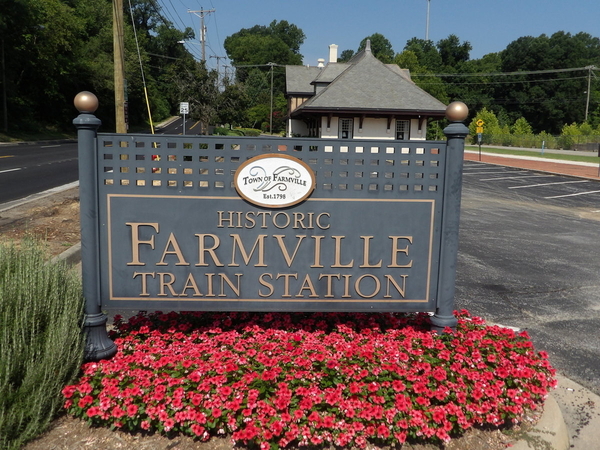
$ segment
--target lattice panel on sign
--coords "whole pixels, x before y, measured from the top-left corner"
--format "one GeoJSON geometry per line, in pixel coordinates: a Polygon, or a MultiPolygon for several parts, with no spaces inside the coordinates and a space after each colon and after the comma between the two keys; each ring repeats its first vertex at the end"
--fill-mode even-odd
{"type": "Polygon", "coordinates": [[[305,162],[314,170],[317,182],[315,194],[320,197],[368,197],[372,195],[387,197],[431,198],[441,191],[444,181],[445,143],[426,141],[363,141],[275,138],[240,138],[234,137],[117,135],[99,134],[99,166],[101,185],[107,187],[133,189],[140,193],[154,193],[163,189],[196,195],[211,192],[234,196],[233,176],[242,162],[260,154],[284,152],[305,162]],[[144,187],[152,192],[141,192],[144,187]]]}

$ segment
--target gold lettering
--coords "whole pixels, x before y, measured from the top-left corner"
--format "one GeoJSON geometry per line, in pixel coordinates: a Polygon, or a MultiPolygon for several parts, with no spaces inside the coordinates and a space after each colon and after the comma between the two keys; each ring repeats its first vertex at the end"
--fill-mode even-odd
{"type": "Polygon", "coordinates": [[[159,231],[159,223],[143,223],[127,222],[126,225],[131,226],[132,240],[132,261],[126,264],[129,265],[140,265],[142,266],[147,264],[141,262],[139,258],[139,246],[143,244],[146,245],[150,245],[151,249],[154,250],[154,235],[148,241],[140,240],[139,233],[139,228],[142,226],[148,226],[153,227],[157,234],[159,231]]]}
{"type": "Polygon", "coordinates": [[[351,260],[350,263],[344,264],[341,263],[341,240],[345,238],[345,236],[331,236],[335,241],[334,264],[330,267],[335,268],[349,268],[353,267],[354,260],[351,260]]]}
{"type": "Polygon", "coordinates": [[[292,256],[290,257],[289,253],[285,245],[284,241],[285,235],[272,235],[277,241],[288,267],[291,267],[298,251],[300,245],[302,241],[306,236],[304,235],[298,235],[295,237],[300,239],[297,241],[296,247],[292,256]]]}
{"type": "Polygon", "coordinates": [[[316,219],[316,223],[319,228],[325,230],[330,228],[331,224],[327,224],[326,226],[321,224],[321,217],[324,216],[329,217],[330,219],[331,215],[329,213],[325,212],[320,214],[319,214],[316,219]]]}
{"type": "Polygon", "coordinates": [[[215,297],[214,291],[213,287],[214,287],[213,283],[214,273],[206,273],[205,275],[207,278],[207,292],[206,297],[215,297]]]}
{"type": "Polygon", "coordinates": [[[309,274],[306,274],[303,282],[301,287],[296,296],[297,297],[303,297],[302,291],[306,290],[310,290],[310,293],[309,297],[318,297],[318,295],[315,290],[314,286],[310,277],[309,274]]]}
{"type": "Polygon", "coordinates": [[[139,275],[141,275],[142,287],[142,291],[139,296],[149,296],[149,294],[147,290],[147,276],[152,276],[150,277],[154,278],[156,274],[155,272],[149,272],[145,273],[141,272],[134,272],[133,279],[134,279],[139,275]]]}
{"type": "Polygon", "coordinates": [[[382,267],[382,262],[381,258],[377,264],[373,265],[369,264],[370,246],[370,240],[375,236],[360,236],[361,239],[364,239],[363,256],[363,264],[358,267],[363,268],[375,268],[382,267]]]}
{"type": "Polygon", "coordinates": [[[306,229],[306,227],[304,224],[304,213],[298,212],[294,212],[293,214],[294,220],[294,224],[293,228],[295,229],[299,228],[306,229]]]}
{"type": "Polygon", "coordinates": [[[279,273],[276,278],[277,279],[278,279],[282,277],[284,278],[284,293],[281,297],[291,297],[291,295],[289,292],[289,278],[292,277],[296,279],[298,278],[298,274],[283,274],[279,273]]]}
{"type": "Polygon", "coordinates": [[[379,291],[381,287],[381,283],[377,277],[371,274],[364,274],[356,280],[355,285],[355,290],[359,296],[363,297],[364,298],[371,298],[375,296],[379,291]],[[375,282],[375,289],[372,294],[368,295],[362,293],[360,289],[360,284],[362,280],[367,277],[368,277],[372,278],[375,282]]]}
{"type": "Polygon", "coordinates": [[[332,292],[332,278],[337,278],[339,281],[340,277],[340,274],[320,274],[319,279],[320,281],[323,277],[327,279],[327,292],[325,296],[326,298],[329,297],[334,297],[333,293],[332,292]]]}
{"type": "Polygon", "coordinates": [[[155,265],[161,266],[169,264],[165,263],[164,260],[167,254],[172,254],[177,256],[179,262],[175,264],[178,266],[186,265],[190,264],[185,260],[178,242],[173,233],[171,233],[169,237],[162,256],[161,260],[155,265]],[[172,245],[173,249],[171,252],[169,249],[172,245]]]}
{"type": "Polygon", "coordinates": [[[233,213],[232,211],[228,211],[229,216],[228,220],[227,218],[223,218],[223,215],[224,211],[217,211],[218,215],[218,225],[216,225],[220,228],[224,228],[226,226],[222,224],[225,222],[229,222],[228,228],[232,228],[234,227],[232,223],[233,221],[233,213]]]}
{"type": "Polygon", "coordinates": [[[264,262],[264,241],[267,235],[258,235],[253,247],[249,254],[247,253],[239,235],[237,234],[233,234],[229,235],[233,238],[233,243],[231,263],[229,266],[236,267],[240,265],[235,262],[236,247],[239,247],[242,257],[247,267],[253,254],[258,246],[258,264],[255,264],[254,267],[264,267],[268,266],[264,262]]]}
{"type": "Polygon", "coordinates": [[[315,239],[315,240],[314,263],[309,267],[313,268],[321,268],[325,267],[321,264],[321,241],[326,236],[310,236],[315,239]]]}
{"type": "Polygon", "coordinates": [[[193,296],[196,297],[202,297],[202,295],[200,291],[194,278],[192,273],[190,273],[187,278],[186,282],[180,295],[178,296],[183,297],[187,297],[186,290],[191,289],[195,290],[193,296]]]}
{"type": "Polygon", "coordinates": [[[237,285],[234,286],[233,282],[228,278],[226,274],[218,273],[221,279],[220,288],[220,292],[219,296],[222,297],[227,296],[224,292],[224,283],[228,283],[227,284],[235,294],[238,298],[240,295],[240,278],[243,274],[239,273],[235,274],[237,281],[237,285]]]}
{"type": "Polygon", "coordinates": [[[196,237],[198,237],[198,264],[195,266],[208,266],[209,264],[205,262],[205,253],[209,253],[213,261],[216,266],[225,266],[220,261],[216,255],[215,250],[220,246],[220,240],[218,236],[213,234],[195,234],[196,237]],[[205,245],[205,238],[210,236],[213,240],[213,246],[208,249],[205,245]]]}
{"type": "Polygon", "coordinates": [[[243,228],[242,223],[241,225],[242,219],[242,212],[237,212],[235,213],[237,216],[237,223],[236,228],[243,228]]]}
{"type": "Polygon", "coordinates": [[[276,227],[280,229],[287,228],[290,224],[291,220],[288,214],[284,212],[277,212],[273,217],[273,223],[276,227]],[[286,223],[282,226],[278,225],[277,220],[277,218],[281,215],[283,215],[286,219],[286,223]]]}
{"type": "Polygon", "coordinates": [[[411,268],[413,263],[411,259],[409,263],[402,265],[398,264],[397,259],[398,253],[404,253],[407,257],[409,252],[409,248],[408,244],[405,248],[399,249],[398,246],[398,240],[407,240],[411,245],[413,241],[413,236],[389,236],[390,239],[392,239],[392,247],[391,264],[386,267],[393,268],[411,268]]]}
{"type": "Polygon", "coordinates": [[[342,276],[344,279],[344,293],[342,296],[342,298],[350,298],[351,296],[349,292],[349,287],[351,276],[352,275],[346,274],[342,274],[342,276]]]}
{"type": "Polygon", "coordinates": [[[256,223],[255,219],[251,216],[255,215],[251,212],[250,211],[246,212],[245,216],[247,223],[245,224],[245,228],[251,229],[252,227],[253,229],[256,224],[256,223]]]}
{"type": "Polygon", "coordinates": [[[259,211],[255,213],[258,216],[262,216],[262,223],[261,228],[267,228],[266,222],[266,218],[267,216],[271,216],[271,212],[269,211],[259,211]]]}
{"type": "Polygon", "coordinates": [[[406,297],[405,296],[406,284],[406,279],[409,275],[399,275],[402,279],[402,286],[401,288],[391,275],[387,274],[386,273],[385,277],[387,281],[386,286],[386,294],[383,298],[391,298],[390,291],[390,282],[391,282],[399,293],[402,298],[406,297]]]}
{"type": "Polygon", "coordinates": [[[169,292],[170,292],[171,296],[177,296],[172,286],[176,279],[173,273],[159,273],[160,287],[160,291],[158,296],[166,296],[169,294],[165,293],[165,288],[168,288],[169,292]],[[166,276],[170,277],[170,281],[166,281],[166,276]]]}
{"type": "Polygon", "coordinates": [[[259,283],[263,286],[267,287],[270,290],[268,294],[263,294],[261,290],[259,290],[259,296],[262,297],[269,297],[273,294],[274,290],[273,285],[265,280],[264,279],[265,276],[268,276],[271,280],[273,279],[273,275],[269,273],[264,273],[260,275],[259,279],[259,283]]]}

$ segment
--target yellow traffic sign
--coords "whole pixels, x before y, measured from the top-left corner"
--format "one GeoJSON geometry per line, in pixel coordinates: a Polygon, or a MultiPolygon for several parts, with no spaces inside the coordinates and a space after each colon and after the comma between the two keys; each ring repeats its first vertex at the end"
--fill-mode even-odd
{"type": "Polygon", "coordinates": [[[484,123],[484,121],[480,119],[478,121],[477,119],[476,125],[479,127],[483,127],[484,123]]]}
{"type": "Polygon", "coordinates": [[[478,126],[477,128],[476,126],[476,132],[479,133],[483,133],[483,128],[482,126],[478,126]]]}

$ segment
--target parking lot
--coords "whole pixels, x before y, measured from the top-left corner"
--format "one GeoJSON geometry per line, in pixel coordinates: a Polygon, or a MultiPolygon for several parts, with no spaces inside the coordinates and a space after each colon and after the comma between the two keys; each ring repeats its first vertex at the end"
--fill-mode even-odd
{"type": "Polygon", "coordinates": [[[596,181],[471,161],[464,163],[459,256],[457,272],[456,307],[466,309],[490,322],[518,328],[529,332],[537,349],[549,351],[551,363],[565,375],[600,395],[600,257],[600,182],[596,181]]]}

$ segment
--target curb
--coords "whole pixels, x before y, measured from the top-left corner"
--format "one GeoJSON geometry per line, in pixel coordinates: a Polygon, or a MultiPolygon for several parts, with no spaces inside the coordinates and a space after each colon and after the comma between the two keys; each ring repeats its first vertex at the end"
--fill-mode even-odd
{"type": "Polygon", "coordinates": [[[60,254],[56,256],[50,260],[51,263],[55,263],[60,261],[64,261],[69,265],[74,265],[78,264],[81,260],[81,243],[79,242],[60,254]]]}
{"type": "Polygon", "coordinates": [[[565,450],[570,448],[569,434],[567,426],[557,401],[551,395],[545,400],[543,413],[540,419],[531,430],[527,432],[517,441],[512,445],[511,449],[516,450],[528,450],[540,448],[558,450],[565,450]]]}

